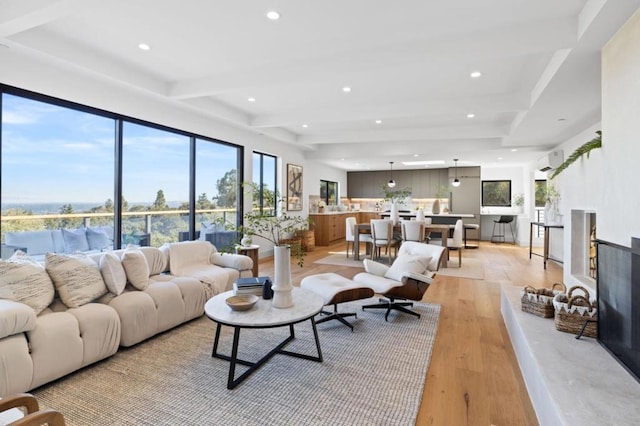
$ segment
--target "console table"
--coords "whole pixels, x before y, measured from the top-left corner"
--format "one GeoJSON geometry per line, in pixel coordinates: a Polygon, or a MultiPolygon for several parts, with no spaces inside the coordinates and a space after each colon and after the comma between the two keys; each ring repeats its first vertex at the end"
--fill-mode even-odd
{"type": "MultiPolygon", "coordinates": [[[[546,269],[547,261],[550,257],[549,258],[549,253],[550,229],[563,229],[565,226],[557,224],[556,225],[550,224],[546,224],[543,222],[530,222],[530,233],[529,256],[530,260],[533,254],[534,255],[543,257],[544,261],[544,269],[546,269]],[[541,255],[538,253],[533,252],[532,248],[533,234],[533,227],[535,226],[544,228],[544,245],[543,254],[541,255]]],[[[560,260],[551,258],[550,259],[560,263],[564,263],[560,260]]]]}

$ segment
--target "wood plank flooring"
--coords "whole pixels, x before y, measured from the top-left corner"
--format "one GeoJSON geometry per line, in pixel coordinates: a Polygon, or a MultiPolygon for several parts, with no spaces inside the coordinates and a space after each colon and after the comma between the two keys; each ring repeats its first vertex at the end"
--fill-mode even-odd
{"type": "MultiPolygon", "coordinates": [[[[456,426],[477,425],[538,425],[500,310],[500,285],[548,287],[562,279],[562,266],[549,261],[547,269],[543,269],[542,258],[535,256],[530,261],[527,248],[510,245],[482,242],[479,249],[465,249],[462,257],[480,259],[484,268],[484,281],[438,275],[425,294],[423,301],[442,305],[439,327],[416,425],[452,425],[456,426]]],[[[350,278],[362,269],[316,264],[312,262],[328,255],[328,251],[344,251],[344,242],[327,247],[318,247],[307,255],[303,269],[292,265],[292,278],[296,286],[304,276],[319,273],[334,272],[350,278]]],[[[269,258],[260,261],[260,275],[273,275],[273,260],[269,258]]]]}

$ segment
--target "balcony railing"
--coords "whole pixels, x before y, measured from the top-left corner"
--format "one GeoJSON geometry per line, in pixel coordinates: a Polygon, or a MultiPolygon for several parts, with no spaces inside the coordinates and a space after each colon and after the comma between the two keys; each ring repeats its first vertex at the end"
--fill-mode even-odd
{"type": "MultiPolygon", "coordinates": [[[[122,235],[147,234],[151,236],[151,245],[158,246],[166,242],[177,242],[179,233],[188,230],[188,220],[189,210],[165,210],[161,211],[132,211],[122,212],[122,235]],[[175,219],[172,221],[162,221],[165,219],[175,219]]],[[[1,240],[4,244],[6,232],[34,231],[50,229],[98,226],[103,225],[113,226],[114,212],[103,212],[95,213],[83,212],[85,213],[16,215],[0,215],[0,228],[1,240]]],[[[220,216],[225,223],[235,225],[237,210],[233,208],[219,208],[215,209],[196,209],[196,222],[217,220],[220,216]]]]}

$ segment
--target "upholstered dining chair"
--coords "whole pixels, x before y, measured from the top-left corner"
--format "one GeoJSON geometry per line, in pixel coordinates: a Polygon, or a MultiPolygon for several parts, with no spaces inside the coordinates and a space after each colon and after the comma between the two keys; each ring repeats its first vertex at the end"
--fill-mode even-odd
{"type": "Polygon", "coordinates": [[[400,248],[395,262],[390,266],[367,259],[363,260],[365,271],[353,277],[353,281],[369,287],[376,293],[382,296],[377,304],[365,305],[362,309],[386,309],[385,320],[388,321],[389,314],[393,310],[403,312],[420,318],[420,314],[408,308],[414,305],[412,301],[420,301],[431,283],[441,263],[445,250],[442,246],[409,241],[403,244],[400,248]]]}
{"type": "Polygon", "coordinates": [[[401,220],[401,224],[402,238],[403,243],[409,241],[424,242],[425,234],[425,225],[424,221],[401,220]]]}
{"type": "MultiPolygon", "coordinates": [[[[349,258],[349,248],[350,244],[353,248],[354,240],[355,226],[357,222],[355,217],[348,217],[345,219],[346,231],[346,257],[349,258]]],[[[359,241],[368,244],[372,244],[372,236],[369,234],[359,234],[359,241]]]]}
{"type": "MultiPolygon", "coordinates": [[[[458,219],[455,224],[452,237],[447,239],[447,245],[449,250],[456,250],[458,253],[459,263],[459,267],[461,267],[462,257],[462,250],[464,246],[463,237],[464,229],[464,225],[462,219],[458,219]]],[[[449,252],[448,254],[448,260],[449,258],[449,252]]]]}
{"type": "Polygon", "coordinates": [[[399,244],[399,240],[394,237],[393,230],[393,221],[389,219],[373,219],[370,221],[371,225],[371,232],[373,249],[372,254],[372,260],[381,257],[380,251],[383,246],[385,249],[385,254],[388,254],[389,262],[390,265],[393,261],[391,250],[393,248],[396,252],[397,256],[397,248],[399,244]]]}

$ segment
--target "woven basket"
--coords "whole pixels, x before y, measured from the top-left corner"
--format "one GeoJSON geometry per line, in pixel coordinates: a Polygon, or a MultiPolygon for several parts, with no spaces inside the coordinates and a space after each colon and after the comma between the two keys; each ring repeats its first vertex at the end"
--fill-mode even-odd
{"type": "Polygon", "coordinates": [[[555,308],[554,322],[557,330],[578,335],[584,327],[583,335],[589,337],[597,337],[597,303],[589,301],[589,293],[584,287],[578,286],[571,287],[567,294],[559,294],[554,297],[553,303],[555,308]],[[584,295],[576,295],[572,294],[577,290],[583,291],[584,295]],[[589,320],[594,322],[589,322],[585,327],[585,323],[589,320]]]}
{"type": "Polygon", "coordinates": [[[551,289],[545,288],[536,289],[531,286],[525,286],[521,293],[522,293],[521,299],[522,311],[545,318],[550,318],[554,317],[554,310],[553,299],[555,295],[566,292],[566,286],[562,283],[554,283],[551,289]],[[555,290],[557,286],[559,290],[555,290]]]}

